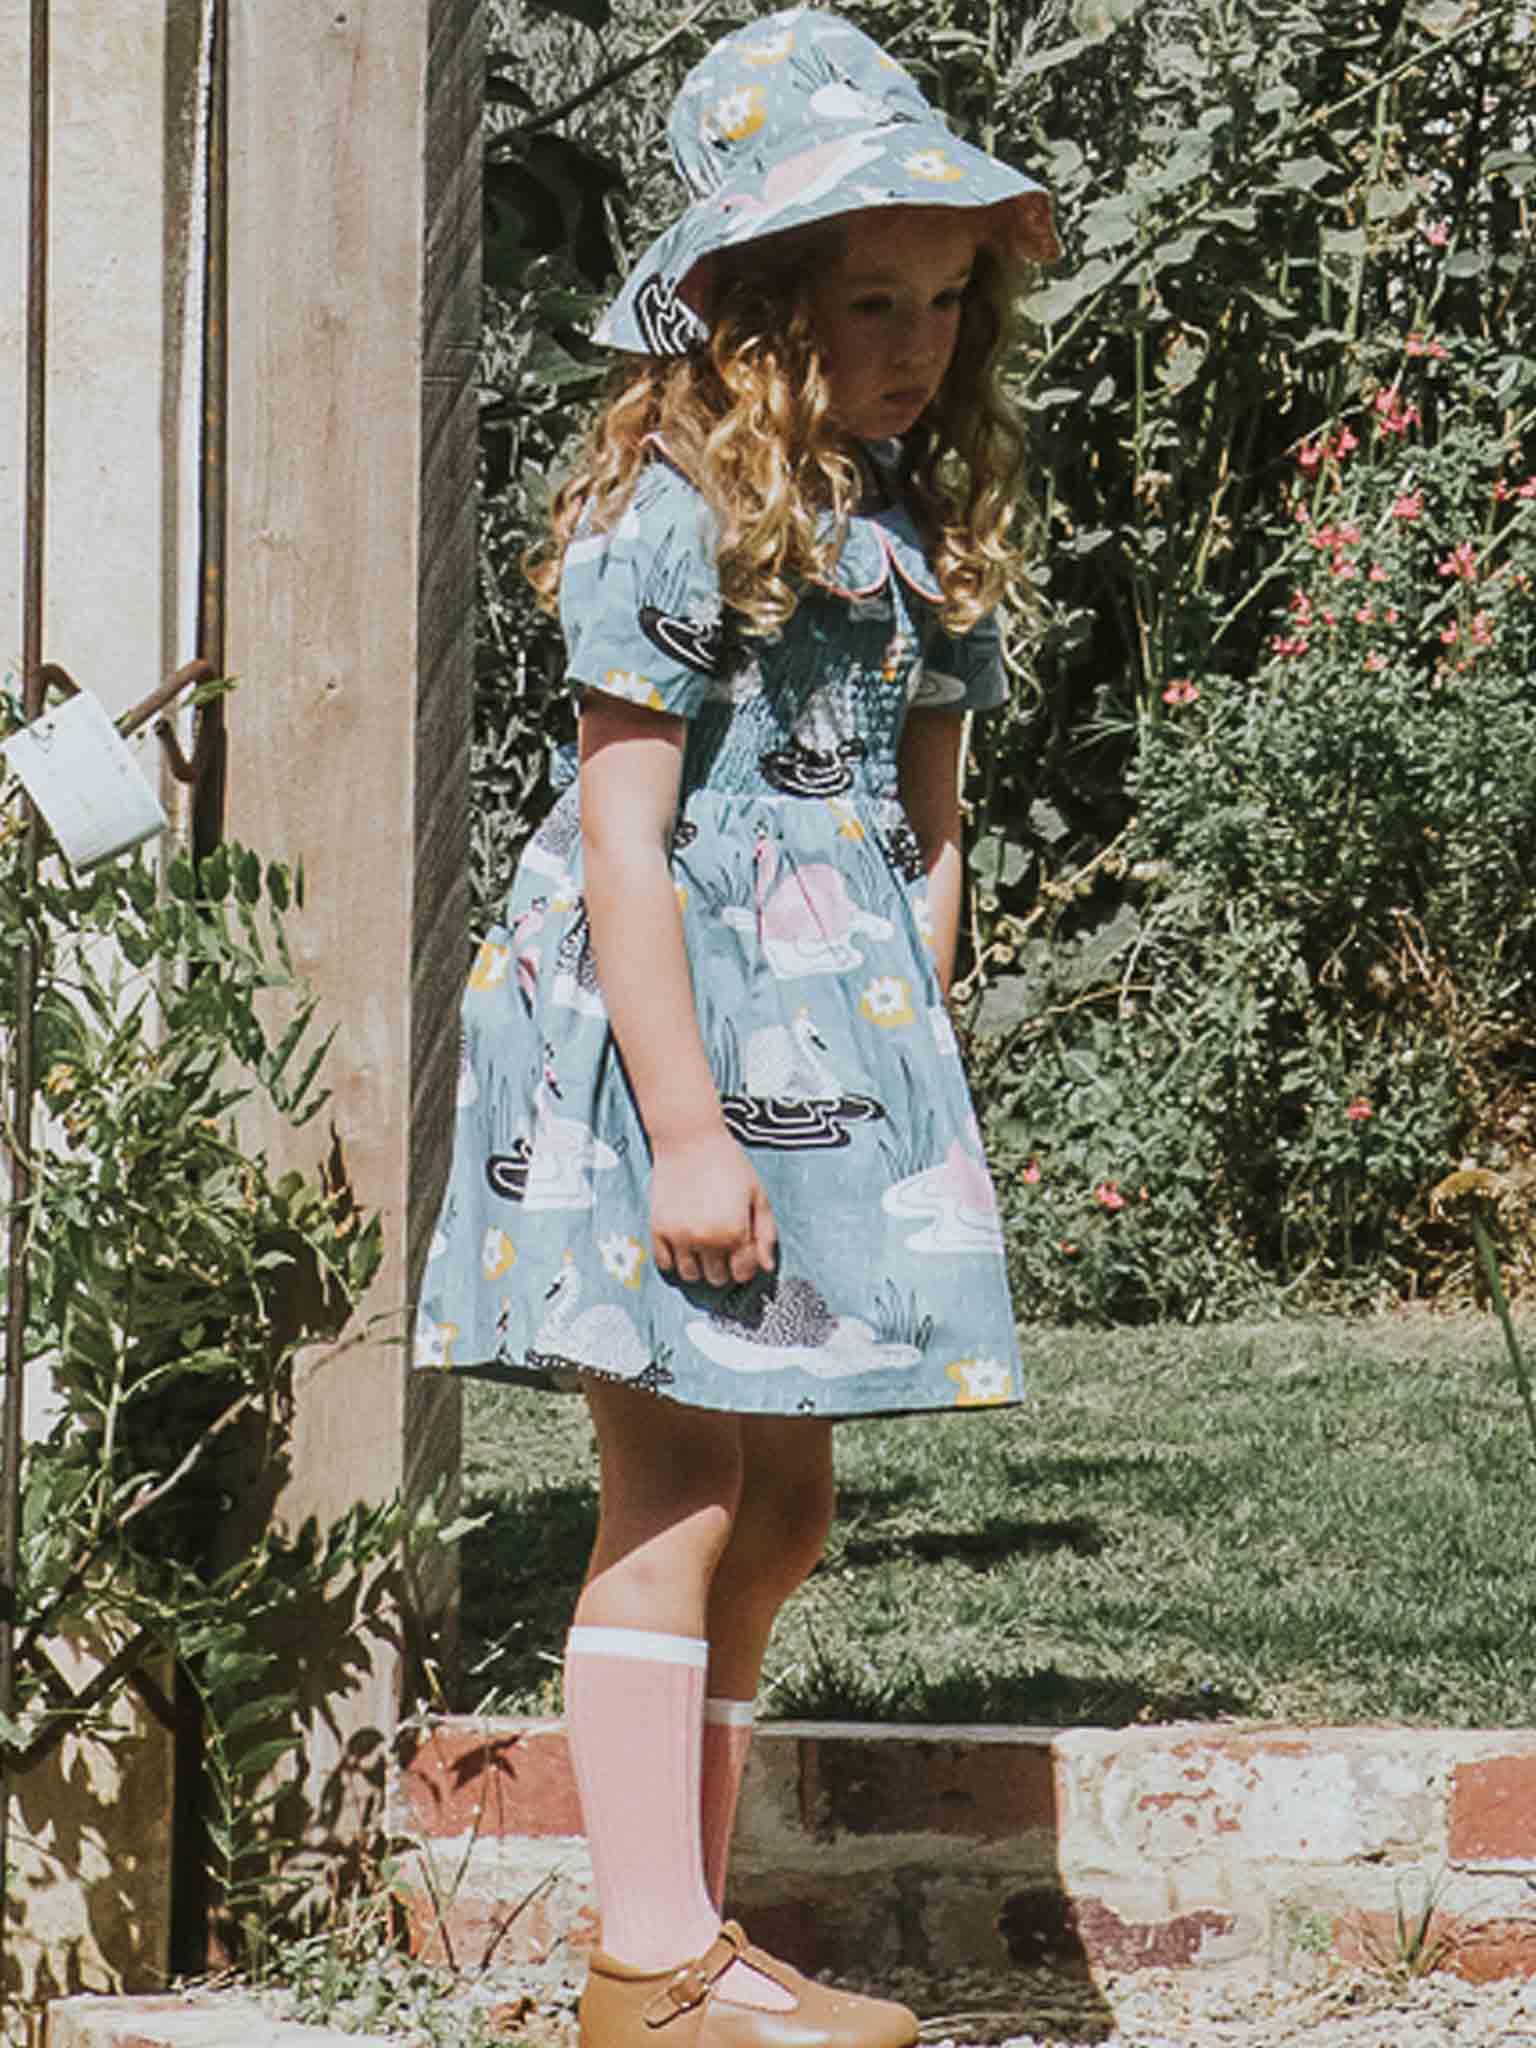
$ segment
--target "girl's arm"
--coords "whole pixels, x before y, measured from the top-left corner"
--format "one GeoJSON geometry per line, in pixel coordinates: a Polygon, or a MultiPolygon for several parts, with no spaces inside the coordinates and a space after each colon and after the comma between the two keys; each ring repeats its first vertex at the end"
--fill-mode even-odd
{"type": "Polygon", "coordinates": [[[934,953],[941,988],[947,997],[955,963],[962,888],[962,850],[959,778],[965,723],[963,712],[938,708],[915,708],[908,714],[899,757],[900,796],[921,848],[928,879],[934,953]]]}
{"type": "Polygon", "coordinates": [[[584,697],[580,723],[584,891],[599,984],[652,1149],[652,1248],[658,1267],[687,1281],[742,1282],[773,1265],[776,1235],[770,1204],[753,1167],[724,1121],[699,1027],[669,857],[687,721],[589,690],[584,697]]]}

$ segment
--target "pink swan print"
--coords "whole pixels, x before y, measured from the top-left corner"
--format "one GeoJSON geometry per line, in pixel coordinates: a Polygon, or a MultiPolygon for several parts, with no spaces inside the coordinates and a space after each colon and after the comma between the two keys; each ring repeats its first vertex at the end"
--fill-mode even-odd
{"type": "Polygon", "coordinates": [[[764,181],[761,193],[735,192],[723,196],[719,205],[739,223],[737,233],[760,232],[765,220],[795,204],[809,204],[859,168],[878,159],[882,151],[862,136],[855,136],[816,145],[775,166],[764,181]]]}
{"type": "Polygon", "coordinates": [[[755,908],[727,907],[723,920],[737,930],[756,933],[773,974],[782,979],[811,974],[842,972],[863,965],[864,954],[853,942],[857,935],[886,940],[894,934],[891,922],[861,907],[852,896],[841,871],[826,861],[795,864],[780,878],[780,847],[768,833],[759,833],[755,854],[755,908]]]}
{"type": "Polygon", "coordinates": [[[942,1163],[893,1184],[881,1199],[884,1210],[897,1217],[923,1220],[923,1227],[906,1240],[907,1250],[936,1254],[1002,1253],[1004,1246],[995,1193],[984,1163],[970,1156],[958,1138],[953,1141],[942,1163]]]}

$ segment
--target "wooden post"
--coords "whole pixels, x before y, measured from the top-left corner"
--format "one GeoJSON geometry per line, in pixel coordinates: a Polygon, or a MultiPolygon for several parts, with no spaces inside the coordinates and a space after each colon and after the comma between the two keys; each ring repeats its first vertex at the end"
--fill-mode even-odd
{"type": "MultiPolygon", "coordinates": [[[[458,1467],[456,1389],[408,1378],[406,1302],[421,1266],[448,1143],[467,917],[463,887],[475,549],[476,356],[479,324],[479,124],[484,52],[479,0],[434,0],[401,9],[340,0],[230,0],[227,666],[241,681],[229,707],[226,835],[305,866],[306,907],[293,926],[298,961],[338,1031],[325,1073],[333,1095],[318,1132],[250,1127],[250,1142],[313,1169],[330,1149],[362,1206],[383,1213],[386,1253],[364,1341],[301,1370],[293,1469],[278,1510],[290,1526],[403,1492],[417,1498],[458,1467]]],[[[308,1790],[317,1839],[353,1835],[377,1815],[387,1748],[410,1683],[408,1648],[380,1640],[366,1670],[329,1670],[323,1644],[294,1645],[315,1682],[308,1790]]],[[[447,1559],[418,1590],[418,1617],[440,1633],[453,1600],[447,1559]]]]}

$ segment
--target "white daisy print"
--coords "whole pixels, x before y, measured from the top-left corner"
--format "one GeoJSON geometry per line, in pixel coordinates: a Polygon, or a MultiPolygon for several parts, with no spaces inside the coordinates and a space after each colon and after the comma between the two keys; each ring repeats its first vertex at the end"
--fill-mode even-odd
{"type": "Polygon", "coordinates": [[[661,697],[649,679],[637,672],[611,668],[605,675],[605,687],[610,693],[657,710],[663,709],[661,697]]]}
{"type": "Polygon", "coordinates": [[[998,1359],[984,1357],[954,1361],[946,1367],[946,1375],[957,1384],[956,1406],[992,1405],[1008,1400],[1013,1392],[1013,1376],[1010,1368],[998,1359]]]}
{"type": "Polygon", "coordinates": [[[642,1267],[647,1256],[645,1249],[636,1238],[615,1233],[600,1240],[599,1249],[605,1269],[626,1288],[637,1290],[640,1284],[642,1267]]]}
{"type": "Polygon", "coordinates": [[[903,160],[903,167],[912,175],[929,182],[952,182],[960,179],[963,174],[959,167],[950,162],[944,151],[937,146],[914,153],[903,160]]]}
{"type": "Polygon", "coordinates": [[[470,973],[469,987],[476,992],[486,992],[500,985],[506,975],[511,957],[511,948],[504,943],[487,939],[481,945],[470,973]]]}
{"type": "Polygon", "coordinates": [[[747,63],[758,66],[768,66],[780,63],[789,55],[793,45],[793,30],[786,28],[777,34],[742,46],[741,55],[747,63]]]}
{"type": "Polygon", "coordinates": [[[415,1365],[419,1368],[447,1368],[451,1363],[452,1346],[459,1334],[458,1326],[451,1323],[432,1323],[420,1326],[417,1333],[415,1349],[415,1365]]]}
{"type": "Polygon", "coordinates": [[[883,1028],[890,1029],[910,1024],[913,1020],[910,984],[905,978],[893,975],[876,977],[861,991],[860,1011],[870,1021],[883,1028]]]}
{"type": "Polygon", "coordinates": [[[711,119],[714,129],[727,140],[737,141],[749,137],[762,127],[766,115],[763,88],[753,85],[739,88],[723,97],[713,108],[711,119]]]}
{"type": "Polygon", "coordinates": [[[516,1261],[516,1251],[510,1238],[504,1230],[492,1225],[487,1228],[482,1242],[481,1267],[483,1277],[488,1281],[500,1278],[516,1261]]]}

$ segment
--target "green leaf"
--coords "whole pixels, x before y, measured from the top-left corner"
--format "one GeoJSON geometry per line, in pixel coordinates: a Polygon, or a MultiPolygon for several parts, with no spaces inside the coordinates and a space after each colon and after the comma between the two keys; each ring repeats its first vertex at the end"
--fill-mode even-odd
{"type": "Polygon", "coordinates": [[[1281,188],[1311,192],[1323,178],[1332,174],[1334,167],[1326,160],[1314,154],[1286,160],[1278,168],[1276,175],[1281,188]]]}

